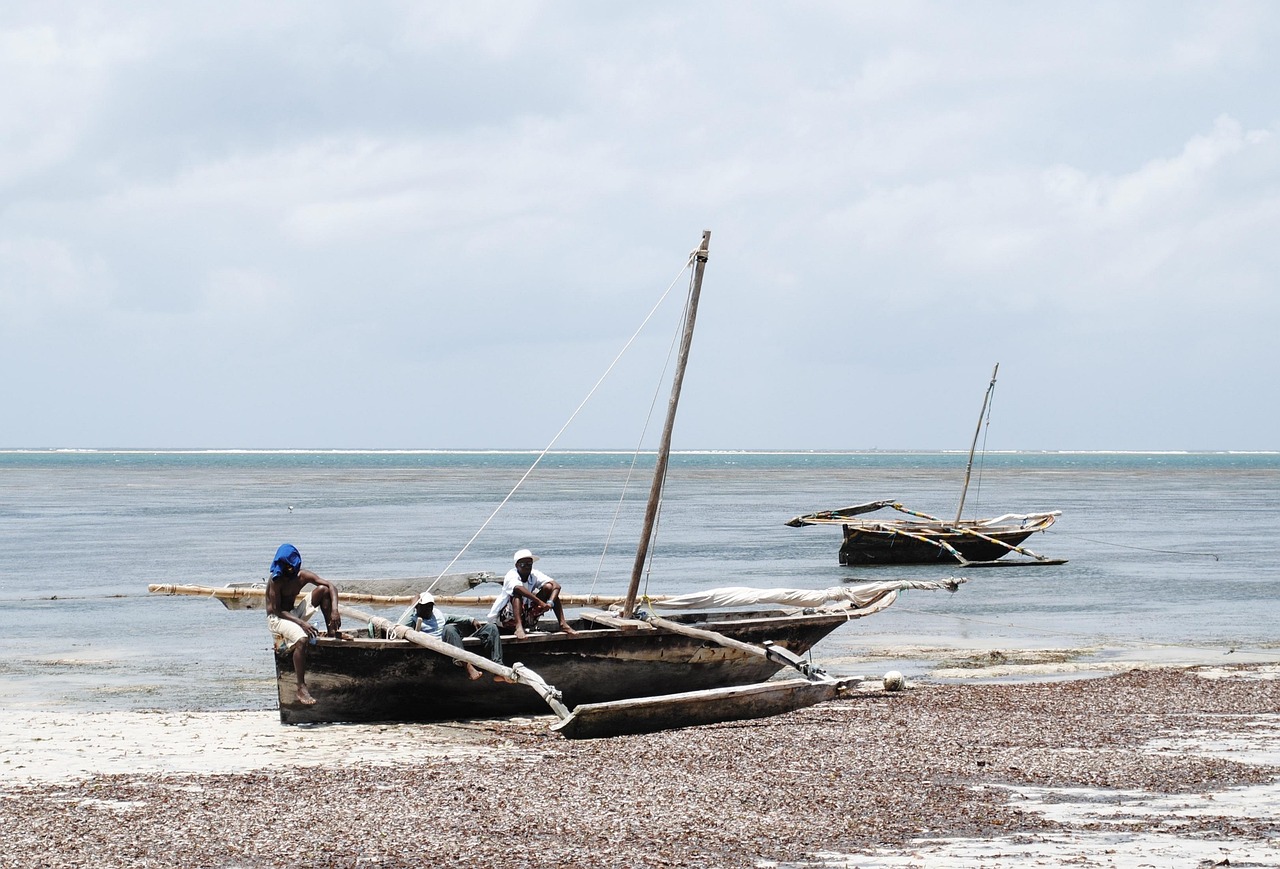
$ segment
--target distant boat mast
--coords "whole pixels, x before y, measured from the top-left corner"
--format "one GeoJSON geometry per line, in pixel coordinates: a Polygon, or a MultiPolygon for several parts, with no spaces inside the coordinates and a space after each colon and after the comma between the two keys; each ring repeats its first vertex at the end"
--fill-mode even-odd
{"type": "Polygon", "coordinates": [[[956,518],[956,525],[960,523],[969,484],[976,446],[988,405],[995,386],[999,363],[995,364],[992,375],[991,380],[985,394],[977,425],[969,454],[965,477],[956,518]]]}

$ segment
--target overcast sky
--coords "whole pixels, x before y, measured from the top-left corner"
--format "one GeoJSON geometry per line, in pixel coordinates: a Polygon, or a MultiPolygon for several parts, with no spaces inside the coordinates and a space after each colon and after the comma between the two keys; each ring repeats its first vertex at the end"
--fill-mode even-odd
{"type": "MultiPolygon", "coordinates": [[[[853,3],[825,2],[89,3],[21,0],[0,5],[0,447],[275,448],[541,448],[549,443],[682,267],[704,228],[713,231],[696,337],[675,434],[676,449],[967,449],[993,365],[1000,363],[987,449],[1280,449],[1280,141],[1280,5],[1266,2],[853,3]]],[[[630,355],[558,442],[564,448],[632,448],[644,421],[679,313],[682,281],[630,355]]]]}

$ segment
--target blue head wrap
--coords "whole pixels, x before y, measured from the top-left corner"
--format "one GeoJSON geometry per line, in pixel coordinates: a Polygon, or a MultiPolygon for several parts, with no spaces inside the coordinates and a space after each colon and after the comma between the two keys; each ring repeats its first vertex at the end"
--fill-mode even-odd
{"type": "Polygon", "coordinates": [[[278,548],[270,568],[271,577],[278,577],[283,573],[286,567],[291,567],[295,570],[300,569],[302,561],[299,551],[291,544],[285,543],[278,548]]]}

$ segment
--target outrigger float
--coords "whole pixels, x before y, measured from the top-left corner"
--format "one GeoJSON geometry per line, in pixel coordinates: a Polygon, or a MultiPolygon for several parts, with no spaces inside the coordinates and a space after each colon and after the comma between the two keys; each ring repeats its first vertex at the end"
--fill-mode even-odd
{"type": "MultiPolygon", "coordinates": [[[[610,610],[583,608],[571,622],[576,634],[535,631],[522,638],[503,636],[503,659],[516,662],[507,668],[475,653],[479,640],[464,639],[464,650],[351,605],[360,599],[340,593],[344,626],[361,620],[367,627],[339,638],[319,637],[309,651],[307,677],[315,705],[297,704],[295,675],[288,654],[275,656],[280,716],[283,723],[396,721],[417,722],[524,715],[551,709],[557,719],[551,729],[568,738],[591,738],[774,715],[844,696],[862,680],[833,677],[804,657],[815,644],[848,621],[883,611],[906,589],[955,590],[961,580],[882,582],[815,590],[724,588],[676,597],[640,598],[639,587],[651,544],[670,453],[672,430],[691,343],[710,235],[707,231],[691,257],[692,275],[676,369],[642,530],[626,597],[608,600],[592,598],[591,607],[610,605],[610,610]],[[457,660],[515,683],[458,678],[457,660]],[[787,667],[795,673],[790,679],[771,679],[787,667]],[[698,612],[668,612],[703,607],[698,612]]],[[[255,597],[257,590],[156,585],[150,591],[160,594],[200,594],[218,599],[255,597]]],[[[436,597],[441,607],[484,607],[493,597],[436,597]]],[[[370,605],[401,605],[414,598],[367,596],[370,605]]],[[[563,595],[565,606],[581,605],[581,599],[563,595]]]]}

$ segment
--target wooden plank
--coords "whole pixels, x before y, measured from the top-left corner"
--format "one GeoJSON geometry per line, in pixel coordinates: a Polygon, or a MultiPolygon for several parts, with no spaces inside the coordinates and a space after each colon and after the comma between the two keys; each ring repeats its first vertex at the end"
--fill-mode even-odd
{"type": "Polygon", "coordinates": [[[619,618],[597,610],[581,610],[578,615],[585,621],[603,625],[625,631],[648,630],[653,630],[652,625],[640,620],[619,618]]]}
{"type": "Polygon", "coordinates": [[[551,729],[570,739],[589,739],[643,733],[730,721],[756,719],[780,714],[835,699],[849,691],[849,682],[842,680],[815,682],[799,679],[721,688],[577,706],[569,717],[553,724],[551,729]]]}

